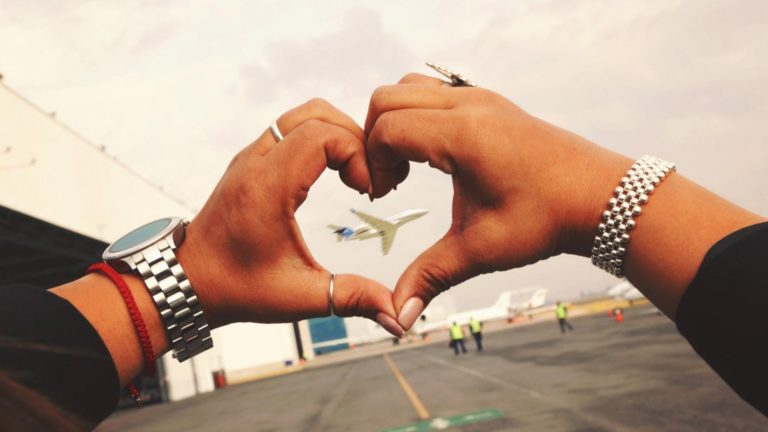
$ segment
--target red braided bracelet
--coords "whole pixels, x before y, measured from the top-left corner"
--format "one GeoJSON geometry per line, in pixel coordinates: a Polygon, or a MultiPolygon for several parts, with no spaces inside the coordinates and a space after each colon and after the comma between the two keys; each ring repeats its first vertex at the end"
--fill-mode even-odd
{"type": "MultiPolygon", "coordinates": [[[[156,370],[155,357],[148,331],[134,298],[128,286],[122,276],[109,265],[105,263],[95,263],[88,268],[87,273],[91,273],[98,272],[108,277],[114,283],[122,297],[128,309],[130,316],[137,331],[145,363],[145,372],[151,376],[155,374],[156,370]]],[[[130,383],[129,388],[132,397],[141,405],[140,394],[134,385],[130,383]]]]}

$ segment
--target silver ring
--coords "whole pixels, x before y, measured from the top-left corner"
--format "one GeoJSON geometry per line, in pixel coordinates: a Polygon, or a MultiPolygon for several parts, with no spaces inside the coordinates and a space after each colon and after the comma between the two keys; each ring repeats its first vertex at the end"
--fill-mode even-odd
{"type": "Polygon", "coordinates": [[[276,141],[278,142],[283,141],[284,137],[279,128],[277,124],[277,119],[274,119],[271,123],[269,128],[270,128],[272,134],[276,141]]]}
{"type": "Polygon", "coordinates": [[[451,70],[441,65],[430,62],[426,62],[427,66],[433,69],[448,79],[450,79],[442,84],[443,86],[458,87],[478,87],[475,83],[456,71],[451,70]]]}
{"type": "Polygon", "coordinates": [[[334,292],[334,288],[335,274],[331,272],[330,276],[329,297],[329,316],[335,316],[334,303],[334,298],[333,296],[334,292]]]}

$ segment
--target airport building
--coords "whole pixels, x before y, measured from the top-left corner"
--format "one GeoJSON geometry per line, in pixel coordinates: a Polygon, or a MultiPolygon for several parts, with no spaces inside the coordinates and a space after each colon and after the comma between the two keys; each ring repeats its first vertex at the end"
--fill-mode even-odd
{"type": "MultiPolygon", "coordinates": [[[[49,288],[82,276],[89,265],[101,260],[101,253],[108,243],[143,223],[166,216],[192,217],[194,210],[170,196],[159,187],[148,182],[113,157],[103,148],[92,143],[0,82],[0,284],[20,283],[49,288]]],[[[213,373],[223,371],[230,382],[241,381],[298,363],[301,357],[312,358],[312,349],[304,349],[303,343],[309,345],[309,326],[306,322],[298,324],[235,324],[213,331],[214,348],[184,363],[179,363],[168,354],[158,361],[160,373],[157,379],[145,380],[148,399],[177,400],[214,389],[213,373]]]]}

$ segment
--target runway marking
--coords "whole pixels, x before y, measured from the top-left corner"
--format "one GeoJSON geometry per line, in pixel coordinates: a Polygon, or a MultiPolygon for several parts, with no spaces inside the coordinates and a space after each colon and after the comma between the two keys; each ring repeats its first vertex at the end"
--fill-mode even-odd
{"type": "Polygon", "coordinates": [[[426,420],[430,418],[430,414],[416,393],[408,382],[400,372],[396,365],[391,359],[388,354],[384,354],[383,356],[390,369],[395,376],[406,395],[416,411],[419,419],[426,420]]]}
{"type": "Polygon", "coordinates": [[[513,383],[467,368],[428,354],[420,353],[434,362],[442,365],[510,389],[527,395],[530,397],[570,412],[586,421],[599,425],[609,430],[620,431],[631,431],[624,426],[605,419],[598,418],[579,409],[546,396],[541,393],[513,383]]]}

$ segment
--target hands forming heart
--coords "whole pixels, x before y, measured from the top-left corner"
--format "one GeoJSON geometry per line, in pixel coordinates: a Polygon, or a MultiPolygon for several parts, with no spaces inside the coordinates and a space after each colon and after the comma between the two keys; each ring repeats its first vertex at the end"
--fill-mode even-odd
{"type": "Polygon", "coordinates": [[[285,138],[278,143],[268,130],[235,157],[199,215],[191,223],[179,254],[213,326],[242,321],[273,323],[323,316],[329,314],[328,289],[330,273],[310,255],[295,219],[295,212],[305,200],[310,188],[326,167],[337,170],[346,186],[376,198],[386,195],[408,176],[410,162],[426,162],[454,178],[453,223],[444,237],[423,253],[403,272],[393,293],[378,282],[356,275],[336,275],[333,307],[339,316],[361,316],[375,320],[397,337],[410,328],[432,298],[451,287],[479,274],[520,267],[563,252],[587,254],[605,196],[604,189],[616,180],[616,155],[528,114],[503,97],[485,89],[445,87],[442,80],[409,73],[397,85],[380,87],[372,96],[364,130],[347,116],[325,101],[314,99],[282,115],[277,122],[285,138]]]}

